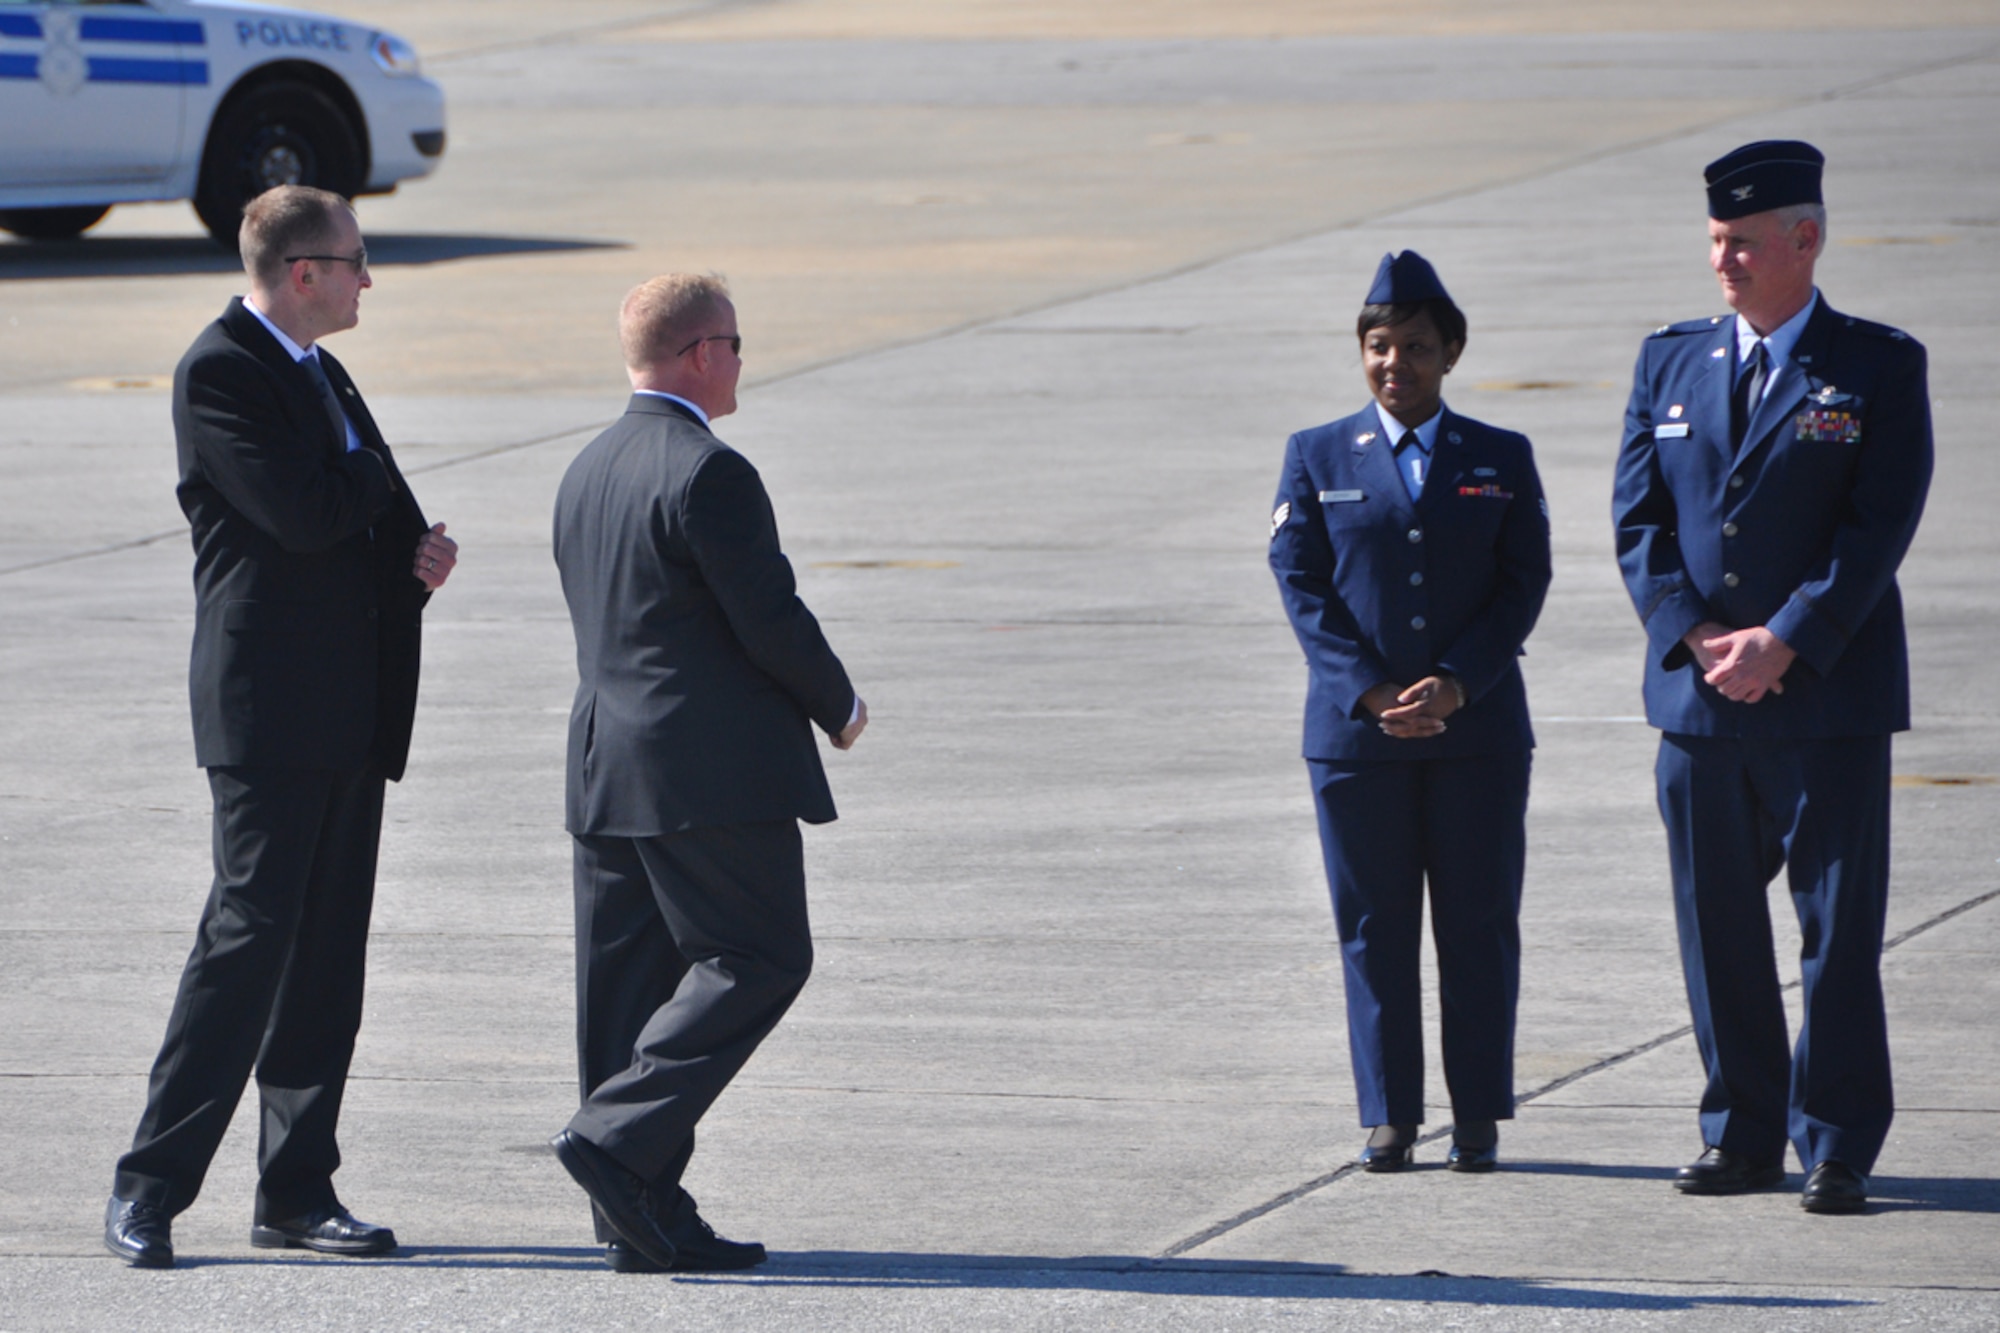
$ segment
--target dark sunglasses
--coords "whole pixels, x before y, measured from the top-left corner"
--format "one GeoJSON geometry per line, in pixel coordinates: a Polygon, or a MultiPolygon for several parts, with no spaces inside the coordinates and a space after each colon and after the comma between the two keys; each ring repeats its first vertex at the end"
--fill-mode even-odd
{"type": "Polygon", "coordinates": [[[729,335],[713,335],[695,339],[677,351],[676,357],[683,355],[694,348],[706,342],[719,341],[729,342],[732,353],[740,355],[742,343],[742,338],[739,333],[729,335]]]}
{"type": "Polygon", "coordinates": [[[283,262],[288,265],[303,260],[345,263],[351,265],[357,274],[366,269],[368,265],[368,252],[364,247],[352,256],[311,254],[294,255],[285,257],[283,262]]]}

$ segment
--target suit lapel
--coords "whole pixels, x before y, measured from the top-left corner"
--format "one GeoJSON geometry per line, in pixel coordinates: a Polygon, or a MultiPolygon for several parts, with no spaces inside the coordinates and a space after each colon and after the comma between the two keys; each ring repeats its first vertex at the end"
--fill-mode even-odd
{"type": "Polygon", "coordinates": [[[1386,497],[1393,508],[1407,519],[1415,517],[1415,510],[1395,460],[1395,441],[1384,433],[1378,411],[1372,405],[1351,419],[1350,448],[1352,453],[1354,474],[1362,483],[1365,492],[1378,492],[1386,497]]]}
{"type": "Polygon", "coordinates": [[[1768,441],[1770,437],[1798,408],[1811,387],[1814,363],[1823,363],[1834,320],[1823,301],[1817,301],[1814,311],[1784,364],[1778,367],[1769,389],[1750,422],[1739,457],[1745,456],[1768,441]]]}
{"type": "MultiPolygon", "coordinates": [[[[324,401],[310,373],[295,360],[255,315],[243,307],[241,297],[233,298],[221,321],[233,340],[265,365],[293,400],[295,419],[315,423],[315,427],[300,431],[302,435],[316,428],[328,449],[336,453],[345,452],[346,440],[333,435],[333,425],[325,410],[324,401]]],[[[323,367],[330,362],[322,348],[323,367]]]]}

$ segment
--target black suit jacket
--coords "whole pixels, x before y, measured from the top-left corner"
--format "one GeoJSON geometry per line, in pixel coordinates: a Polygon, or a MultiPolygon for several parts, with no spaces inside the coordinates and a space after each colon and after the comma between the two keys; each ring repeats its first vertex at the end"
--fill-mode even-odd
{"type": "Polygon", "coordinates": [[[430,594],[409,570],[417,543],[427,524],[346,371],[322,348],[320,361],[365,447],[347,452],[312,378],[237,299],[196,339],[176,370],[173,407],[180,471],[177,495],[192,528],[197,606],[189,684],[198,764],[205,766],[261,766],[354,770],[373,762],[393,781],[404,771],[417,693],[422,608],[430,594]]]}
{"type": "Polygon", "coordinates": [[[554,511],[554,551],[576,638],[579,681],[569,732],[566,826],[573,834],[643,837],[703,826],[794,818],[825,823],[836,815],[810,724],[834,734],[846,726],[856,699],[845,670],[797,594],[792,568],[781,550],[770,502],[756,470],[684,409],[657,396],[633,395],[625,415],[580,452],[564,476],[554,511]]]}

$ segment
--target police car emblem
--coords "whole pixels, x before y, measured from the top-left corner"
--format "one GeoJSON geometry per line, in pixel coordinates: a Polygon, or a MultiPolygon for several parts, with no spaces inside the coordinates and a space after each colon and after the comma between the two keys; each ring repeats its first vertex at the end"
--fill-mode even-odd
{"type": "Polygon", "coordinates": [[[1271,522],[1271,535],[1273,540],[1284,526],[1290,517],[1291,509],[1289,502],[1283,502],[1273,512],[1271,522]]]}
{"type": "Polygon", "coordinates": [[[46,44],[39,61],[36,75],[51,93],[61,96],[74,96],[89,79],[88,65],[79,45],[79,30],[74,16],[56,9],[44,15],[41,21],[46,44]]]}

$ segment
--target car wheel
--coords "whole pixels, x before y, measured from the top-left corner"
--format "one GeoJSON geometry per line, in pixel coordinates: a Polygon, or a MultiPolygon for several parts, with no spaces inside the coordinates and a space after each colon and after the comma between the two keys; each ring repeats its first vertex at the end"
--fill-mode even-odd
{"type": "Polygon", "coordinates": [[[275,83],[252,91],[231,105],[213,126],[202,161],[194,208],[213,237],[228,249],[236,250],[242,209],[249,200],[276,186],[290,184],[313,186],[351,197],[362,185],[362,155],[355,131],[339,108],[320,91],[300,83],[275,83]]]}
{"type": "Polygon", "coordinates": [[[109,211],[110,205],[0,210],[0,229],[29,240],[62,240],[75,238],[102,219],[109,211]]]}

